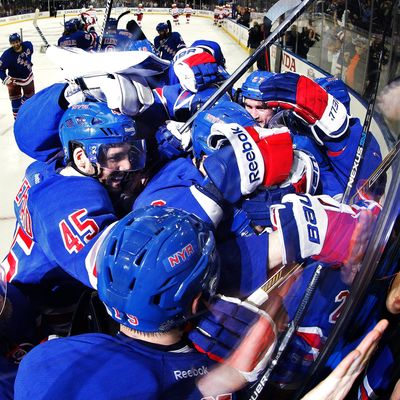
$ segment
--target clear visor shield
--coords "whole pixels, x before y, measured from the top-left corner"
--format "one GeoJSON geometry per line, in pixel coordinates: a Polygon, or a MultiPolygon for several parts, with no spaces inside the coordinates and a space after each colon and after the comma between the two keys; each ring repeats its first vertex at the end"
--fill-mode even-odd
{"type": "Polygon", "coordinates": [[[120,171],[129,172],[142,170],[145,166],[146,160],[146,145],[144,140],[135,140],[130,142],[124,142],[108,144],[101,144],[94,150],[96,150],[94,155],[91,151],[90,157],[91,161],[99,164],[102,169],[111,171],[120,171]]]}
{"type": "Polygon", "coordinates": [[[2,265],[0,265],[0,317],[3,312],[5,307],[6,301],[7,289],[6,276],[5,271],[2,265]]]}

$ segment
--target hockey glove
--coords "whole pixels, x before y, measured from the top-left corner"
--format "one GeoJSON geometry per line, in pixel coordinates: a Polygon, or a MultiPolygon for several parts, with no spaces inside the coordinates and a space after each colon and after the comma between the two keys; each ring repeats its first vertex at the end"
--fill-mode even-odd
{"type": "Polygon", "coordinates": [[[242,195],[248,195],[261,185],[268,187],[283,182],[288,176],[292,167],[293,155],[292,144],[289,131],[285,128],[275,129],[256,129],[252,127],[245,128],[235,123],[229,124],[217,123],[212,125],[210,140],[212,140],[212,136],[221,137],[226,137],[230,145],[218,150],[206,158],[204,162],[204,168],[210,180],[220,191],[224,199],[231,203],[238,201],[242,195]]]}
{"type": "Polygon", "coordinates": [[[339,203],[331,197],[325,195],[319,196],[289,194],[283,197],[282,204],[271,205],[271,220],[274,226],[278,229],[282,252],[283,265],[300,261],[310,256],[325,263],[342,264],[349,257],[349,248],[361,214],[368,211],[364,208],[355,210],[350,206],[339,203]]]}
{"type": "Polygon", "coordinates": [[[190,149],[191,145],[191,137],[190,130],[185,130],[182,134],[179,130],[185,124],[170,120],[166,124],[159,127],[155,135],[158,146],[158,149],[160,156],[167,160],[186,155],[190,149]]]}
{"type": "MultiPolygon", "coordinates": [[[[126,76],[115,73],[97,77],[81,78],[79,84],[86,99],[92,99],[107,103],[108,107],[115,112],[131,116],[137,115],[143,112],[154,103],[154,99],[152,91],[144,79],[137,76],[126,76]]],[[[68,101],[70,100],[66,97],[68,101]]]]}
{"type": "Polygon", "coordinates": [[[67,101],[69,105],[75,105],[80,103],[86,101],[86,97],[82,90],[80,86],[74,82],[70,82],[66,88],[65,87],[64,96],[65,100],[67,101]]]}
{"type": "Polygon", "coordinates": [[[277,74],[266,80],[260,85],[260,89],[263,94],[262,99],[270,108],[279,107],[284,109],[293,110],[294,114],[309,124],[313,135],[318,144],[323,145],[324,141],[337,140],[341,139],[346,133],[349,125],[349,118],[345,106],[331,95],[326,92],[322,87],[312,80],[307,77],[293,73],[287,72],[288,73],[277,74]]]}
{"type": "Polygon", "coordinates": [[[202,316],[196,328],[189,333],[189,337],[198,351],[207,354],[209,358],[219,362],[225,362],[232,367],[238,370],[249,383],[257,380],[258,376],[264,369],[275,346],[277,333],[274,321],[268,314],[249,303],[235,298],[223,296],[217,296],[209,306],[209,311],[202,316]]]}
{"type": "Polygon", "coordinates": [[[188,90],[194,93],[205,88],[218,80],[218,66],[214,57],[210,53],[198,48],[186,48],[177,53],[173,67],[175,73],[183,89],[188,90]]]}
{"type": "Polygon", "coordinates": [[[272,227],[270,216],[270,205],[280,203],[282,198],[287,194],[294,193],[304,193],[315,194],[319,181],[319,167],[314,157],[308,152],[298,150],[294,150],[293,155],[294,155],[292,167],[288,179],[282,184],[277,187],[267,189],[259,188],[243,201],[242,208],[246,213],[248,217],[254,225],[265,227],[272,227]]]}
{"type": "Polygon", "coordinates": [[[3,81],[2,81],[4,85],[12,84],[14,81],[12,77],[8,76],[6,76],[3,81]]]}

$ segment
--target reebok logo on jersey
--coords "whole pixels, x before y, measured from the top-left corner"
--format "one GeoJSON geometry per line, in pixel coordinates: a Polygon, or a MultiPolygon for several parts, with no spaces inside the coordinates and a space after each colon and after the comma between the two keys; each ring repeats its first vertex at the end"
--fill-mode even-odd
{"type": "Polygon", "coordinates": [[[181,250],[170,256],[168,258],[169,263],[172,268],[184,261],[192,254],[193,254],[193,248],[192,244],[189,243],[181,250]]]}
{"type": "Polygon", "coordinates": [[[206,366],[202,366],[198,368],[194,368],[187,370],[174,370],[174,375],[176,380],[186,379],[204,375],[208,373],[208,367],[206,366]]]}

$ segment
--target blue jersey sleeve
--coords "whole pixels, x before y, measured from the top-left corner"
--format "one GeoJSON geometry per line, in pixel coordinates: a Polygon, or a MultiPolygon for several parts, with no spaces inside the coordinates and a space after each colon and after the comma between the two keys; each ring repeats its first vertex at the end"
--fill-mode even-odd
{"type": "Polygon", "coordinates": [[[58,126],[61,118],[65,110],[59,103],[60,96],[66,85],[59,83],[48,87],[39,92],[25,102],[19,111],[18,117],[14,126],[14,131],[15,139],[20,150],[34,159],[42,161],[46,161],[59,152],[62,148],[58,132],[58,126]]]}
{"type": "Polygon", "coordinates": [[[205,195],[199,192],[198,188],[203,182],[204,178],[193,164],[190,158],[180,158],[166,164],[151,180],[136,200],[133,206],[133,209],[141,208],[150,205],[165,205],[183,209],[188,212],[193,213],[206,222],[212,224],[216,225],[214,215],[219,206],[205,195]]]}
{"type": "MultiPolygon", "coordinates": [[[[344,191],[350,176],[354,161],[358,158],[357,151],[362,133],[362,126],[358,118],[352,118],[350,121],[350,136],[346,146],[341,152],[328,152],[329,160],[336,175],[344,191]]],[[[368,179],[370,176],[378,166],[382,160],[382,157],[379,145],[375,137],[370,132],[367,136],[364,146],[364,159],[361,163],[359,170],[358,180],[368,179]]],[[[351,195],[356,190],[355,184],[351,195]]]]}

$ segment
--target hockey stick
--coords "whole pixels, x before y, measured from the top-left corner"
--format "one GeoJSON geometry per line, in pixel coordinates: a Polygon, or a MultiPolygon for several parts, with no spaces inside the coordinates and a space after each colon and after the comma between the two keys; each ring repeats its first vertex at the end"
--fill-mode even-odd
{"type": "Polygon", "coordinates": [[[288,345],[290,340],[295,333],[306,311],[314,293],[323,266],[318,265],[314,273],[298,308],[286,332],[281,341],[275,356],[270,363],[268,368],[257,382],[259,383],[253,385],[253,390],[249,397],[249,400],[258,398],[268,381],[270,376],[278,362],[284,353],[288,345]]]}
{"type": "Polygon", "coordinates": [[[191,126],[198,114],[214,105],[240,78],[248,69],[252,65],[255,63],[268,46],[270,46],[280,37],[284,34],[287,29],[302,13],[308,5],[312,4],[313,0],[290,0],[279,0],[267,13],[265,17],[271,21],[275,21],[281,15],[291,10],[290,16],[286,17],[278,26],[256,50],[253,54],[248,57],[218,89],[197,111],[196,113],[189,118],[179,131],[182,133],[191,126]],[[296,3],[297,4],[294,9],[288,8],[288,4],[291,6],[296,3]]]}
{"type": "Polygon", "coordinates": [[[355,197],[360,193],[365,190],[369,191],[380,177],[388,170],[399,153],[400,151],[400,140],[398,140],[392,150],[387,154],[379,165],[371,175],[362,185],[357,191],[350,199],[350,205],[354,202],[355,197]]]}
{"type": "Polygon", "coordinates": [[[304,264],[300,263],[301,264],[293,264],[289,266],[283,266],[274,274],[259,288],[250,295],[246,300],[258,306],[262,305],[262,304],[268,300],[268,294],[273,290],[281,285],[287,281],[290,277],[295,276],[296,273],[303,268],[304,264]]]}
{"type": "Polygon", "coordinates": [[[126,15],[130,13],[130,10],[128,10],[120,14],[118,18],[117,19],[117,26],[118,28],[118,24],[121,18],[126,15]]]}
{"type": "Polygon", "coordinates": [[[50,46],[49,43],[45,37],[37,23],[38,18],[39,16],[40,10],[36,8],[34,17],[33,22],[33,24],[35,28],[42,40],[45,46],[48,47],[50,46]]]}
{"type": "Polygon", "coordinates": [[[110,17],[113,3],[113,0],[107,0],[104,18],[101,30],[99,37],[98,48],[97,46],[97,51],[100,51],[104,43],[104,37],[107,24],[110,17]]]}
{"type": "MultiPolygon", "coordinates": [[[[359,173],[360,167],[364,157],[366,141],[373,115],[377,95],[383,62],[385,47],[385,41],[391,24],[387,24],[384,29],[382,36],[382,40],[380,52],[377,67],[377,73],[373,88],[368,105],[361,136],[353,164],[348,181],[341,203],[346,204],[348,203],[350,195],[357,177],[359,173]]],[[[399,1],[393,1],[389,15],[392,15],[392,11],[394,8],[394,4],[399,1]]]]}

